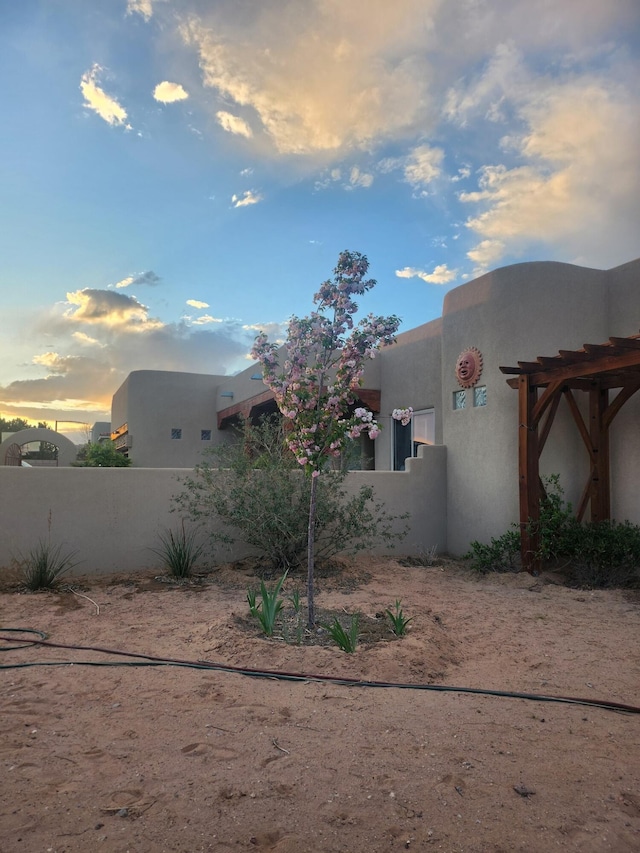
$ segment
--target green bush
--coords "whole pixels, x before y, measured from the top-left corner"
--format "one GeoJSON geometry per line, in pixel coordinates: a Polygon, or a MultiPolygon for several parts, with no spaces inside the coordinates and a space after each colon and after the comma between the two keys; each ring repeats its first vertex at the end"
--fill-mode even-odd
{"type": "Polygon", "coordinates": [[[584,525],[576,542],[568,570],[569,583],[584,588],[610,588],[631,587],[640,585],[640,527],[627,522],[604,521],[584,525]]]}
{"type": "MultiPolygon", "coordinates": [[[[182,479],[183,490],[175,499],[175,508],[185,517],[208,525],[213,542],[233,542],[237,539],[251,546],[276,569],[294,569],[305,564],[307,549],[310,479],[304,476],[293,456],[286,447],[280,418],[264,418],[256,426],[245,421],[237,433],[235,442],[208,451],[206,460],[195,468],[193,476],[182,479]],[[225,535],[219,532],[222,525],[231,532],[225,535]]],[[[326,560],[339,553],[352,553],[381,543],[403,538],[406,533],[395,530],[398,517],[389,515],[375,498],[373,488],[363,485],[355,495],[348,495],[344,485],[346,472],[337,470],[324,472],[317,485],[317,508],[315,534],[315,553],[318,560],[326,560]]]]}
{"type": "MultiPolygon", "coordinates": [[[[571,503],[565,502],[558,475],[552,475],[544,480],[546,494],[541,501],[539,521],[530,523],[530,530],[539,534],[539,546],[536,555],[544,564],[565,570],[569,585],[587,588],[611,588],[636,586],[640,584],[640,527],[627,521],[620,523],[609,521],[582,524],[574,517],[571,503]]],[[[471,567],[481,573],[520,570],[520,536],[519,525],[515,524],[506,533],[487,544],[474,541],[465,557],[471,561],[471,567]]]]}

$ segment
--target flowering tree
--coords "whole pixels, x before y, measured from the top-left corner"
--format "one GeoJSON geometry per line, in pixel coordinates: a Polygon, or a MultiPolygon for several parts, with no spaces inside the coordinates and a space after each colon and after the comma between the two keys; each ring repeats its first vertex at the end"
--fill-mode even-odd
{"type": "Polygon", "coordinates": [[[269,343],[265,333],[257,335],[251,355],[262,364],[265,384],[273,391],[278,406],[287,423],[287,444],[311,481],[308,529],[308,623],[311,628],[315,623],[314,594],[314,539],[317,478],[332,456],[340,456],[349,441],[365,433],[373,440],[381,431],[371,411],[361,407],[353,409],[367,359],[372,359],[380,347],[393,343],[400,321],[397,316],[379,317],[370,314],[355,327],[352,317],[358,307],[352,298],[371,289],[377,283],[372,279],[365,279],[369,262],[363,254],[344,251],[340,254],[332,281],[325,281],[314,296],[315,310],[306,318],[290,318],[286,345],[286,359],[280,369],[277,344],[269,343]]]}

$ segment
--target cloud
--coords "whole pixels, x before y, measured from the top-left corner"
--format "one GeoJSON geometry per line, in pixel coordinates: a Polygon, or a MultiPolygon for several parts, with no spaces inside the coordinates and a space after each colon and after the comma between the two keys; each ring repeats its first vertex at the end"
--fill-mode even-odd
{"type": "Polygon", "coordinates": [[[496,264],[503,256],[505,252],[506,246],[504,242],[500,240],[482,240],[472,249],[467,252],[467,257],[476,264],[476,273],[480,273],[489,267],[496,264]]]}
{"type": "Polygon", "coordinates": [[[89,346],[103,346],[97,338],[90,336],[83,332],[75,331],[77,332],[72,333],[72,338],[76,341],[82,344],[89,346]]]}
{"type": "Polygon", "coordinates": [[[406,267],[401,270],[396,270],[396,277],[407,278],[417,277],[428,283],[440,285],[446,284],[456,279],[457,274],[457,270],[450,270],[446,264],[436,265],[432,273],[428,273],[425,271],[410,267],[406,267]]]}
{"type": "Polygon", "coordinates": [[[233,134],[240,135],[250,139],[253,135],[253,131],[244,119],[225,111],[219,111],[215,114],[219,124],[224,130],[233,134]]]}
{"type": "Polygon", "coordinates": [[[363,172],[355,165],[350,171],[349,182],[347,189],[352,189],[358,187],[362,187],[367,188],[371,186],[374,180],[374,176],[371,173],[363,172]]]}
{"type": "Polygon", "coordinates": [[[259,193],[255,193],[251,190],[249,190],[244,192],[241,197],[235,194],[231,197],[232,204],[234,208],[238,208],[256,204],[263,200],[263,196],[259,193]]]}
{"type": "Polygon", "coordinates": [[[333,184],[339,183],[343,189],[349,191],[359,188],[368,188],[374,183],[374,175],[364,170],[357,166],[352,166],[348,172],[348,177],[344,177],[343,169],[335,167],[326,171],[323,177],[316,181],[313,188],[317,191],[325,190],[333,184]]]}
{"type": "Polygon", "coordinates": [[[221,323],[225,322],[220,318],[216,318],[208,314],[206,314],[191,320],[191,325],[206,325],[214,323],[221,323]]]}
{"type": "Polygon", "coordinates": [[[466,126],[470,116],[482,111],[487,119],[497,121],[504,117],[502,112],[506,92],[514,93],[524,85],[528,76],[522,63],[522,54],[511,42],[498,45],[483,70],[472,78],[470,82],[460,81],[446,93],[443,111],[444,117],[461,126],[466,126]]]}
{"type": "Polygon", "coordinates": [[[99,326],[137,332],[160,328],[163,324],[158,320],[149,317],[148,308],[140,303],[136,298],[112,291],[87,288],[66,294],[69,307],[64,312],[64,319],[69,323],[99,326]]]}
{"type": "Polygon", "coordinates": [[[423,144],[413,148],[405,156],[383,158],[376,165],[377,170],[384,175],[397,170],[402,170],[405,181],[411,185],[419,196],[428,196],[428,186],[438,179],[442,173],[442,165],[444,158],[444,149],[423,144]]]}
{"type": "Polygon", "coordinates": [[[205,316],[192,323],[187,320],[166,324],[149,317],[149,310],[132,297],[109,290],[88,289],[68,294],[67,301],[54,306],[28,330],[28,338],[35,339],[45,331],[54,345],[54,350],[33,355],[29,369],[44,375],[19,380],[0,387],[0,406],[13,414],[37,419],[47,417],[72,417],[86,420],[109,419],[112,396],[131,371],[145,369],[202,372],[204,364],[210,373],[227,374],[242,369],[255,335],[234,320],[219,320],[205,316]],[[93,347],[88,355],[87,346],[93,347]]]}
{"type": "Polygon", "coordinates": [[[152,271],[148,271],[135,275],[126,277],[113,286],[117,289],[122,289],[134,285],[142,285],[155,286],[161,281],[161,277],[160,277],[152,271]]]}
{"type": "Polygon", "coordinates": [[[426,187],[440,176],[442,163],[444,158],[444,151],[439,148],[431,147],[427,145],[422,145],[413,149],[406,160],[403,168],[405,180],[416,189],[421,189],[425,192],[426,187]]]}
{"type": "Polygon", "coordinates": [[[126,122],[128,113],[118,102],[97,85],[97,77],[103,70],[98,64],[94,64],[91,69],[82,75],[80,88],[85,99],[84,106],[92,110],[111,126],[125,126],[126,130],[131,128],[126,122]]]}
{"type": "Polygon", "coordinates": [[[356,0],[346,3],[335,0],[302,1],[298,4],[275,2],[261,4],[260,11],[249,15],[241,8],[233,15],[224,4],[190,16],[182,21],[181,33],[186,45],[197,51],[204,85],[229,103],[253,111],[265,133],[280,154],[310,154],[368,147],[377,140],[401,138],[424,126],[430,107],[429,85],[432,75],[424,52],[433,42],[432,24],[438,0],[356,0]]]}
{"type": "Polygon", "coordinates": [[[264,332],[267,336],[269,340],[278,344],[284,343],[287,337],[289,321],[279,322],[272,321],[259,324],[242,325],[242,329],[252,334],[251,341],[260,333],[264,332]]]}
{"type": "Polygon", "coordinates": [[[189,94],[180,84],[167,81],[164,81],[156,85],[153,94],[154,99],[161,103],[172,103],[184,100],[189,98],[189,94]]]}
{"type": "Polygon", "coordinates": [[[640,146],[640,98],[614,80],[586,75],[559,81],[537,80],[511,94],[523,129],[504,138],[503,149],[506,155],[514,155],[521,163],[510,166],[504,163],[485,165],[479,171],[478,190],[459,194],[461,202],[476,205],[480,210],[468,218],[466,226],[483,239],[474,252],[495,262],[500,244],[513,252],[537,241],[570,252],[577,261],[605,266],[618,262],[621,255],[633,253],[637,244],[637,222],[640,218],[640,165],[636,157],[640,146]]]}
{"type": "Polygon", "coordinates": [[[153,0],[128,0],[127,5],[127,15],[136,13],[141,15],[147,22],[151,17],[153,13],[153,0]]]}
{"type": "Polygon", "coordinates": [[[186,304],[197,309],[204,309],[210,307],[208,303],[201,301],[193,299],[186,300],[186,304]]]}

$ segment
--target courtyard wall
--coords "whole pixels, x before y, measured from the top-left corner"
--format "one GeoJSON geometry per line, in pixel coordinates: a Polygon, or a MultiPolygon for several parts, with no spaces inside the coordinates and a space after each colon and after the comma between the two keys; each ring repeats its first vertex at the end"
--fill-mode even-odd
{"type": "MultiPolygon", "coordinates": [[[[0,571],[6,573],[41,540],[78,552],[77,559],[82,561],[75,574],[105,574],[160,569],[160,560],[150,549],[159,546],[159,535],[169,528],[177,529],[180,516],[171,512],[172,497],[181,491],[180,479],[192,473],[190,469],[92,468],[65,468],[49,469],[0,467],[0,571]]],[[[384,501],[387,511],[396,515],[407,513],[410,530],[406,539],[395,547],[395,554],[415,554],[434,545],[441,551],[446,551],[446,447],[424,448],[422,457],[411,460],[405,472],[352,472],[347,479],[347,491],[356,491],[362,484],[373,485],[377,499],[384,501]]],[[[228,561],[248,555],[250,551],[241,541],[216,555],[216,561],[228,561]]],[[[389,548],[373,549],[378,554],[386,553],[389,548]]]]}

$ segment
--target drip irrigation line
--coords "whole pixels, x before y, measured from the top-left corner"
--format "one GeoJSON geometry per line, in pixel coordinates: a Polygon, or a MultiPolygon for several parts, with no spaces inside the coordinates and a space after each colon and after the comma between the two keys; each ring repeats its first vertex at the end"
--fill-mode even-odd
{"type": "MultiPolygon", "coordinates": [[[[242,667],[202,660],[196,661],[163,657],[96,646],[58,643],[45,639],[48,635],[33,629],[21,629],[1,628],[7,632],[33,633],[40,638],[18,647],[37,646],[78,651],[90,651],[138,659],[134,661],[77,661],[27,662],[16,664],[0,665],[0,670],[41,666],[128,666],[132,667],[151,666],[173,666],[235,674],[251,677],[302,683],[328,683],[341,686],[375,688],[387,688],[470,694],[593,707],[613,711],[640,715],[640,707],[632,705],[605,700],[488,689],[445,685],[364,680],[356,678],[242,667]]],[[[0,635],[0,642],[11,642],[13,638],[0,635]]]]}

